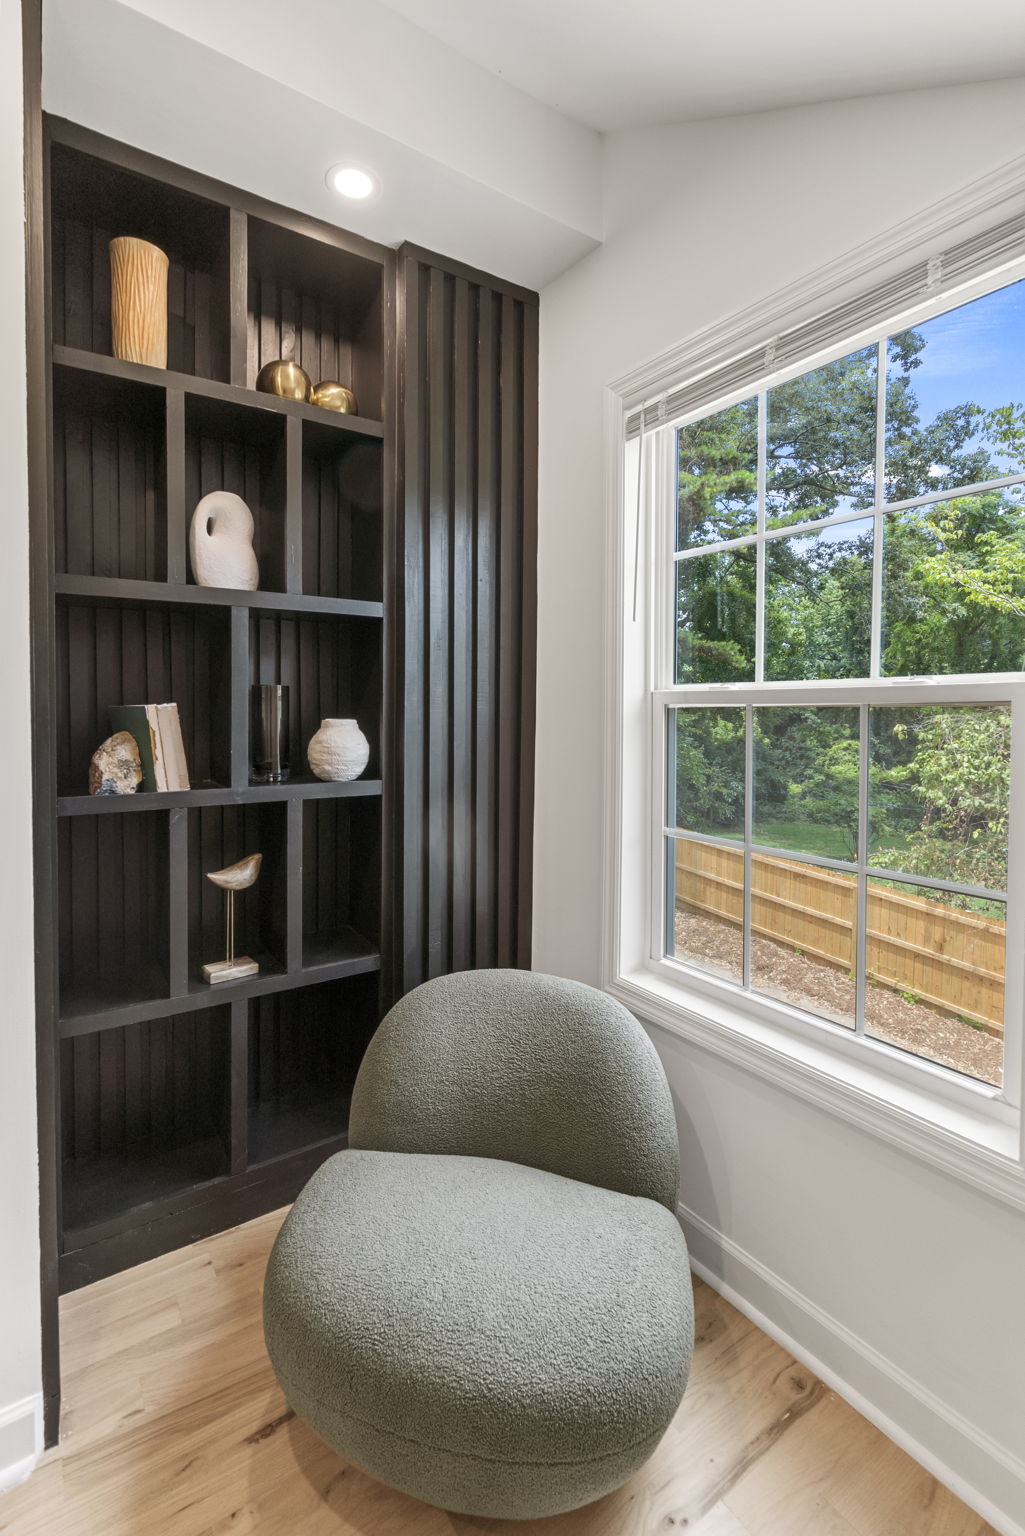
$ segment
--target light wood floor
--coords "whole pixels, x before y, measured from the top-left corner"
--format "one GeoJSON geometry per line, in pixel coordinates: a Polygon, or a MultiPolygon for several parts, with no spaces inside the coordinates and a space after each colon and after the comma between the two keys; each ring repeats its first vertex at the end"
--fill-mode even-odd
{"type": "Polygon", "coordinates": [[[392,1492],[342,1461],[287,1411],[262,1348],[259,1295],[266,1256],[282,1212],[75,1293],[62,1303],[65,1396],[63,1440],[25,1484],[0,1498],[0,1531],[7,1536],[392,1536],[478,1536],[494,1530],[509,1536],[787,1536],[995,1536],[990,1527],[705,1285],[697,1287],[698,1330],[692,1377],[682,1408],[655,1457],[624,1489],[585,1509],[546,1521],[505,1523],[450,1516],[392,1492]]]}

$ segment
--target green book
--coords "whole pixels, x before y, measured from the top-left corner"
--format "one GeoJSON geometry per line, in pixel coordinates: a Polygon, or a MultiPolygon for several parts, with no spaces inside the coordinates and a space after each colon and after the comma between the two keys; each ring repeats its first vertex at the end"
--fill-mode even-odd
{"type": "Polygon", "coordinates": [[[157,746],[154,732],[145,705],[110,706],[109,714],[113,732],[126,731],[133,736],[138,746],[143,774],[142,791],[156,792],[158,788],[156,764],[157,756],[157,746]]]}

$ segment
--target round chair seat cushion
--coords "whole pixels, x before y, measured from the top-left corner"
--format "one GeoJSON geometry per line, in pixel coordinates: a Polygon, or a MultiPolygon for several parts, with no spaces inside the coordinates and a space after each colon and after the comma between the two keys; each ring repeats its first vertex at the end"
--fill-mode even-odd
{"type": "Polygon", "coordinates": [[[619,1486],[648,1458],[675,1414],[685,1387],[692,1345],[692,1297],[686,1246],[675,1217],[662,1205],[514,1163],[479,1157],[348,1150],[328,1160],[306,1186],[282,1227],[270,1260],[265,1285],[265,1330],[270,1359],[291,1407],[342,1455],[396,1488],[451,1511],[501,1518],[533,1518],[577,1507],[619,1486]]]}

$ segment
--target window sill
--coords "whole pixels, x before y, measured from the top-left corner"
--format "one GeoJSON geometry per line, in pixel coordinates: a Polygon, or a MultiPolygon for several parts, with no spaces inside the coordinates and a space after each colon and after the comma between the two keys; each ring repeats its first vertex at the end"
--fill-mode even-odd
{"type": "Polygon", "coordinates": [[[648,968],[613,978],[605,989],[639,1016],[644,1023],[681,1038],[842,1119],[1016,1208],[1025,1209],[1025,1167],[1021,1164],[1020,1125],[995,1118],[991,1100],[981,1094],[978,1106],[948,1102],[918,1085],[897,1080],[862,1063],[843,1058],[826,1043],[807,1038],[731,1007],[728,998],[713,998],[648,968]]]}

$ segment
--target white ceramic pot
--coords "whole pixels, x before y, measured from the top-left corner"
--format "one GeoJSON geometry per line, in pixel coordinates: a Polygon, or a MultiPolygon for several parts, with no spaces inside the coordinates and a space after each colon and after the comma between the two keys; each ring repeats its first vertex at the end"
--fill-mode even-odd
{"type": "Polygon", "coordinates": [[[324,719],[308,745],[308,761],[311,770],[320,780],[346,782],[357,778],[366,768],[369,758],[369,744],[354,719],[324,719]]]}
{"type": "Polygon", "coordinates": [[[202,498],[195,508],[190,529],[190,550],[194,579],[201,586],[249,590],[256,590],[259,581],[258,564],[253,547],[254,521],[251,511],[241,497],[226,491],[214,491],[202,498]]]}

